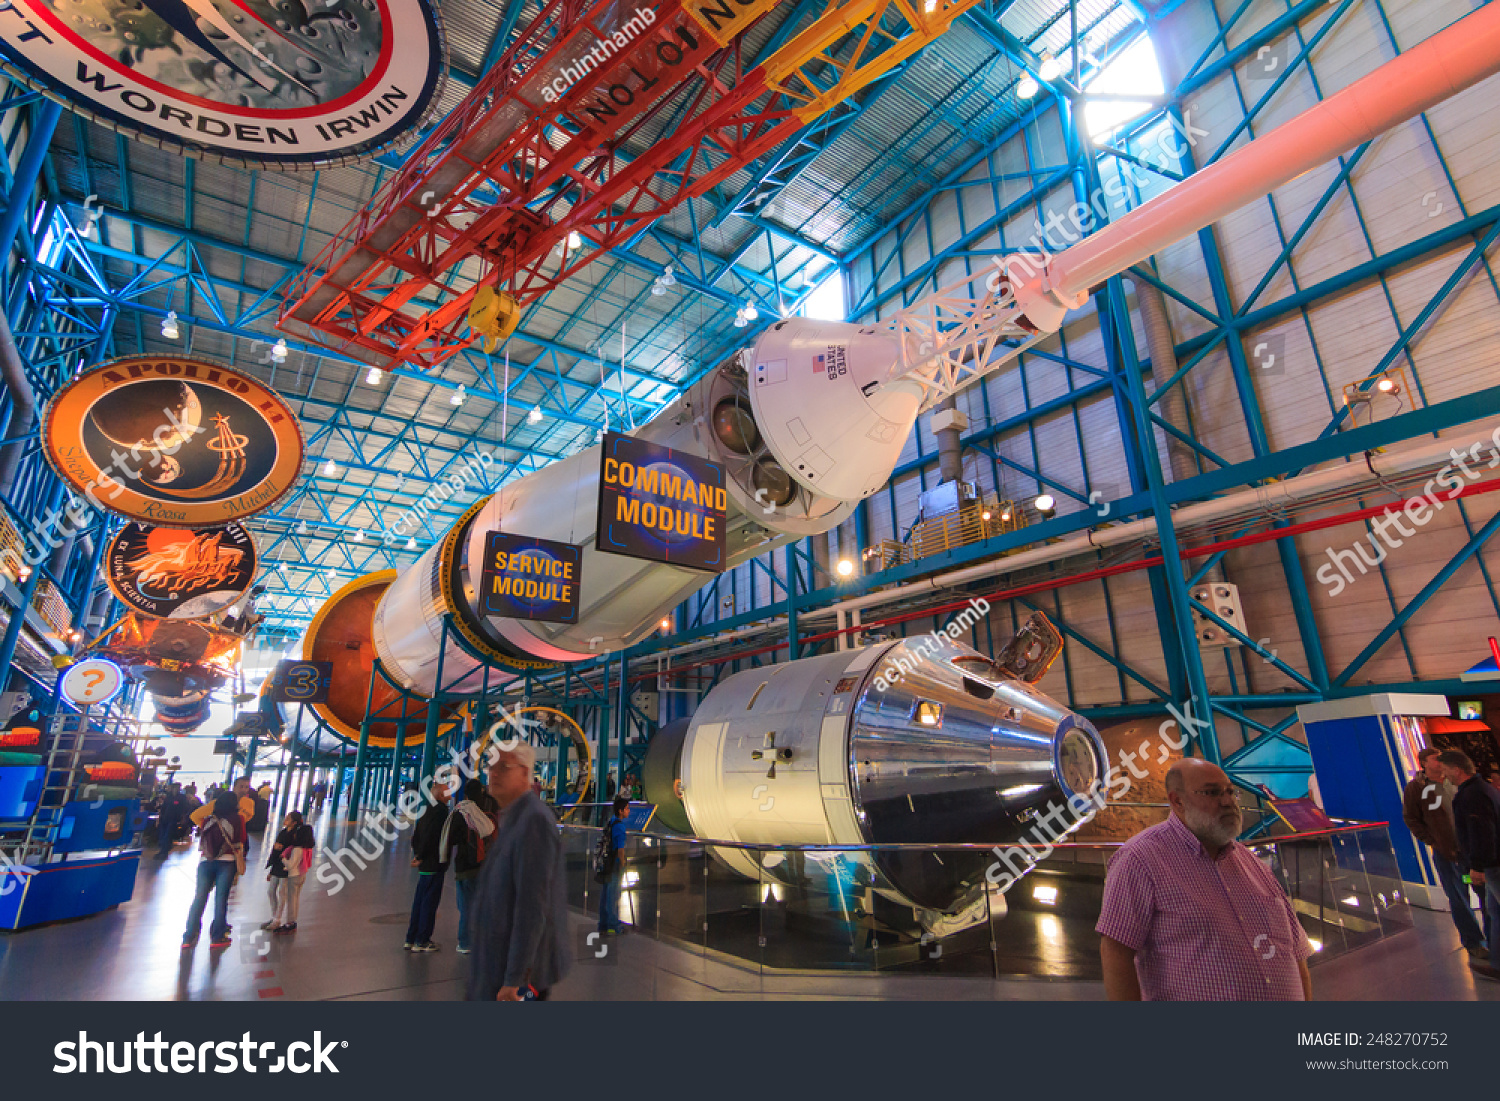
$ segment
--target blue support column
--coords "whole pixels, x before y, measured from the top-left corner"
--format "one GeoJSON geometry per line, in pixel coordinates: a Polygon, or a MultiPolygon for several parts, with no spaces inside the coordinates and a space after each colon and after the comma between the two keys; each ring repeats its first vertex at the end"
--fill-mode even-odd
{"type": "Polygon", "coordinates": [[[61,103],[45,98],[31,116],[31,124],[26,145],[16,169],[4,211],[0,213],[0,266],[7,262],[28,210],[32,193],[49,149],[54,131],[62,113],[61,103]]]}

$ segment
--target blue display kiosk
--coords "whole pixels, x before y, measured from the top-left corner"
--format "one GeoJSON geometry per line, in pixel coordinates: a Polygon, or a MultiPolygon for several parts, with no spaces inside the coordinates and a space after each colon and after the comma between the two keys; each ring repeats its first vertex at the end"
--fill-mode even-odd
{"type": "Polygon", "coordinates": [[[1449,907],[1436,875],[1429,849],[1413,837],[1402,820],[1402,799],[1405,786],[1418,769],[1417,754],[1427,743],[1422,718],[1449,715],[1449,703],[1445,696],[1414,694],[1374,694],[1300,706],[1296,711],[1303,725],[1324,809],[1332,818],[1386,822],[1399,871],[1410,902],[1442,911],[1449,907]]]}

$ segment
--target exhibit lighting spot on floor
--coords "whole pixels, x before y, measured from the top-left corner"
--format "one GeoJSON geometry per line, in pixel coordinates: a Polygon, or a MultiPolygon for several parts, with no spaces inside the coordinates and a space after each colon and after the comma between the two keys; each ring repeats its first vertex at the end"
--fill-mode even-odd
{"type": "Polygon", "coordinates": [[[1033,887],[1032,896],[1034,900],[1047,905],[1055,905],[1058,895],[1058,889],[1055,885],[1038,884],[1033,887]]]}

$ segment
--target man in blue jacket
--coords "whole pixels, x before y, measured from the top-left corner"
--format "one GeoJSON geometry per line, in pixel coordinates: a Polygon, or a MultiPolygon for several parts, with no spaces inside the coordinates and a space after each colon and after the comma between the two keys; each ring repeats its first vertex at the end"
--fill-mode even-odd
{"type": "Polygon", "coordinates": [[[1470,970],[1487,978],[1500,980],[1500,970],[1493,965],[1500,960],[1500,792],[1476,776],[1472,760],[1464,752],[1449,750],[1441,753],[1438,759],[1449,779],[1457,788],[1453,800],[1454,825],[1463,869],[1468,871],[1473,885],[1483,892],[1489,915],[1489,963],[1470,960],[1470,970]]]}
{"type": "Polygon", "coordinates": [[[467,996],[471,1000],[519,1001],[531,995],[544,1001],[553,985],[567,973],[570,962],[567,946],[568,927],[563,850],[555,816],[531,789],[536,756],[533,747],[518,742],[514,747],[499,753],[488,773],[488,791],[502,807],[497,831],[490,841],[473,902],[471,945],[473,950],[467,996]]]}

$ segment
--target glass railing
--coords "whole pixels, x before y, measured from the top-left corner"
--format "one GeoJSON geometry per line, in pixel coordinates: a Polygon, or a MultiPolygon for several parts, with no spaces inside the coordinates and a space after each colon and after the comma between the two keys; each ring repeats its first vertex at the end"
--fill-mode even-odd
{"type": "MultiPolygon", "coordinates": [[[[753,846],[647,832],[629,836],[619,915],[632,931],[763,974],[870,972],[1084,980],[1101,978],[1097,924],[1108,858],[1122,842],[1087,841],[1063,843],[1003,894],[991,886],[971,891],[969,907],[956,915],[918,910],[887,878],[888,868],[905,868],[908,884],[986,883],[984,872],[996,863],[993,849],[987,845],[805,846],[753,846]]],[[[1320,958],[1335,956],[1409,927],[1411,921],[1385,824],[1347,823],[1330,830],[1261,838],[1249,846],[1280,880],[1320,958]]],[[[594,881],[591,860],[600,828],[585,823],[604,811],[579,807],[563,827],[570,906],[596,914],[602,887],[594,881]]]]}

